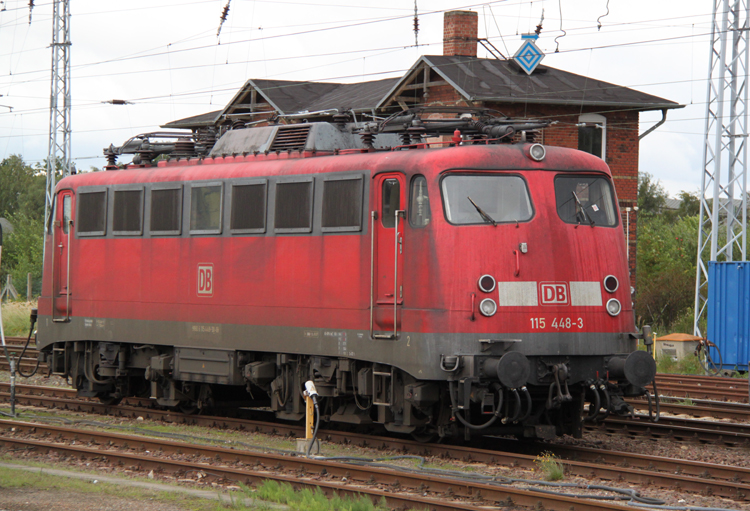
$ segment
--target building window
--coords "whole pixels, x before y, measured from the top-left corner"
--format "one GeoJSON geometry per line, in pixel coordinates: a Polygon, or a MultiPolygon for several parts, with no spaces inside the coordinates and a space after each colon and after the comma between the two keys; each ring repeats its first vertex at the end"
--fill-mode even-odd
{"type": "Polygon", "coordinates": [[[143,192],[140,188],[139,190],[115,190],[114,195],[113,226],[113,230],[114,234],[125,235],[138,235],[142,234],[142,202],[143,192]]]}
{"type": "Polygon", "coordinates": [[[606,117],[596,114],[584,114],[579,116],[578,131],[578,149],[589,153],[599,157],[606,161],[606,117]]]}
{"type": "Polygon", "coordinates": [[[80,235],[95,236],[103,236],[106,232],[106,202],[107,192],[103,190],[94,192],[79,192],[78,203],[78,212],[77,233],[80,235]]]}
{"type": "Polygon", "coordinates": [[[182,188],[158,189],[152,189],[151,194],[151,209],[150,230],[152,235],[179,235],[181,231],[182,199],[182,188]]]}
{"type": "Polygon", "coordinates": [[[323,186],[322,225],[323,232],[336,231],[361,231],[362,217],[362,193],[363,183],[362,176],[338,176],[325,179],[323,186]]]}

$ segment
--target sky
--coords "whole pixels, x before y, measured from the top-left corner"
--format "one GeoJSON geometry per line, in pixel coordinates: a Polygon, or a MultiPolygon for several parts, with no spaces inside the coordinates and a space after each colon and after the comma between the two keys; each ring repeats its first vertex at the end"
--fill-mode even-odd
{"type": "MultiPolygon", "coordinates": [[[[105,165],[102,148],[120,144],[140,133],[156,131],[166,122],[223,108],[247,78],[342,82],[346,83],[401,76],[422,55],[442,55],[443,12],[453,10],[475,10],[479,17],[479,37],[485,37],[506,56],[514,54],[521,43],[521,34],[532,32],[543,16],[539,46],[546,54],[542,64],[653,94],[686,106],[669,112],[666,123],[640,141],[639,170],[653,175],[673,198],[681,191],[699,192],[701,184],[712,2],[692,0],[673,2],[634,0],[511,0],[474,3],[469,0],[416,0],[419,29],[415,45],[413,0],[231,0],[228,15],[217,37],[226,0],[131,0],[127,2],[70,0],[72,127],[72,158],[80,171],[105,165]],[[111,100],[126,100],[127,105],[112,105],[111,100]]],[[[34,0],[31,12],[28,0],[0,0],[0,160],[16,154],[32,165],[42,162],[48,155],[52,24],[52,0],[34,0]]],[[[640,114],[641,134],[662,118],[659,111],[640,114]]],[[[479,57],[490,56],[480,46],[479,57]]]]}

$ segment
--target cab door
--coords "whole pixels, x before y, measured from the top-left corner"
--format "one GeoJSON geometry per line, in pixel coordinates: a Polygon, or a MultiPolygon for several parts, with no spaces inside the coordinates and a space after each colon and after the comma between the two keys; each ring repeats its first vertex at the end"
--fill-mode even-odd
{"type": "Polygon", "coordinates": [[[371,213],[373,271],[371,287],[371,337],[381,339],[397,339],[400,322],[399,314],[403,301],[403,242],[406,196],[406,180],[404,175],[399,173],[385,173],[375,177],[374,209],[371,213]]]}
{"type": "Polygon", "coordinates": [[[69,321],[71,308],[71,286],[70,277],[71,255],[71,241],[73,233],[74,195],[71,190],[63,190],[58,193],[55,208],[53,222],[53,292],[52,296],[53,306],[53,321],[69,321]]]}

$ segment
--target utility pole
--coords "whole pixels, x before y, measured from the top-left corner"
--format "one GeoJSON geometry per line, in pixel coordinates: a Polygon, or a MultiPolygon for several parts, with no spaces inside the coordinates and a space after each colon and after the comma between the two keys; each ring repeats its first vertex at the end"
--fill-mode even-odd
{"type": "Polygon", "coordinates": [[[748,0],[714,0],[707,94],[702,184],[701,188],[694,318],[694,335],[701,336],[699,321],[705,317],[708,295],[709,273],[706,261],[746,261],[747,201],[748,73],[748,21],[749,17],[748,0]]]}
{"type": "Polygon", "coordinates": [[[51,47],[52,53],[49,144],[46,175],[45,222],[45,232],[49,229],[51,210],[54,194],[56,179],[56,165],[59,160],[62,164],[62,177],[69,175],[71,171],[71,106],[70,25],[69,0],[53,0],[53,30],[51,47]]]}

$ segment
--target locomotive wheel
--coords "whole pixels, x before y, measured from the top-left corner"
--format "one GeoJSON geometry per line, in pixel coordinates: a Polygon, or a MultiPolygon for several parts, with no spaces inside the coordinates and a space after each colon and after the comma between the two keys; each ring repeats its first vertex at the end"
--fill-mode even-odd
{"type": "Polygon", "coordinates": [[[97,397],[101,403],[107,406],[116,406],[123,400],[122,396],[117,397],[110,394],[98,394],[97,397]]]}
{"type": "Polygon", "coordinates": [[[200,409],[196,403],[191,401],[189,402],[184,402],[179,404],[176,408],[180,413],[187,415],[192,415],[197,413],[200,409]]]}
{"type": "Polygon", "coordinates": [[[432,443],[438,440],[439,436],[436,428],[432,426],[425,426],[418,429],[411,433],[412,438],[416,441],[422,443],[432,443]]]}

